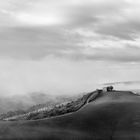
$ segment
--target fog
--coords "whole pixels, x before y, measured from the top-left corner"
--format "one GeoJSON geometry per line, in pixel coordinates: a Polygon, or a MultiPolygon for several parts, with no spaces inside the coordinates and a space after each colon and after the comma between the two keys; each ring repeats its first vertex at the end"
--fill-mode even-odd
{"type": "Polygon", "coordinates": [[[34,92],[39,92],[47,94],[56,95],[61,95],[78,94],[84,92],[93,90],[97,88],[100,84],[104,83],[122,81],[133,81],[139,80],[138,76],[138,72],[140,69],[139,65],[135,64],[129,64],[109,62],[97,61],[83,61],[66,59],[62,58],[49,57],[47,58],[36,61],[32,60],[24,60],[6,59],[0,60],[0,96],[24,95],[34,92]]]}
{"type": "MultiPolygon", "coordinates": [[[[4,108],[15,107],[25,108],[28,106],[39,103],[42,101],[45,94],[45,99],[50,96],[53,98],[57,96],[74,96],[78,94],[95,90],[97,88],[101,88],[106,83],[112,83],[130,81],[139,81],[140,73],[140,46],[139,48],[140,40],[139,11],[140,4],[138,0],[134,2],[131,0],[119,0],[115,1],[109,0],[104,1],[104,0],[93,1],[75,0],[68,1],[62,0],[59,3],[55,0],[50,1],[46,0],[34,1],[36,0],[24,0],[20,1],[16,0],[5,0],[0,2],[0,99],[6,101],[5,103],[1,101],[4,108]],[[34,93],[38,93],[38,101],[31,98],[34,93]]],[[[136,89],[139,85],[134,86],[130,85],[126,89],[136,89]]],[[[115,87],[118,88],[124,89],[126,85],[122,84],[115,87]]]]}

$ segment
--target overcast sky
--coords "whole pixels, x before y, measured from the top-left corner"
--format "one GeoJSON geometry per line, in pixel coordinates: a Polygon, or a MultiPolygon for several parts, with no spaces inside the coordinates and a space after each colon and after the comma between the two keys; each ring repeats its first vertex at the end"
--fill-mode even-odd
{"type": "Polygon", "coordinates": [[[0,2],[0,94],[10,95],[11,94],[25,94],[31,92],[37,92],[39,91],[54,94],[59,94],[64,93],[68,94],[72,93],[81,92],[98,88],[96,84],[120,81],[140,81],[140,17],[139,19],[140,11],[140,0],[58,0],[4,0],[0,2]]]}

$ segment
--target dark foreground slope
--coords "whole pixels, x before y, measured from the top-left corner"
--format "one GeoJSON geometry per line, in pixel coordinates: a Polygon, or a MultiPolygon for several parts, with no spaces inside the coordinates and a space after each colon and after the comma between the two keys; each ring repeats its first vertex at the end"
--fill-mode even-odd
{"type": "Polygon", "coordinates": [[[27,121],[15,121],[11,122],[9,121],[5,121],[0,122],[0,139],[16,139],[18,140],[23,139],[28,140],[26,139],[31,139],[36,140],[34,139],[59,140],[114,140],[140,140],[140,96],[134,94],[130,92],[120,91],[113,91],[115,92],[101,93],[96,99],[82,107],[81,109],[73,113],[47,119],[27,121]]]}

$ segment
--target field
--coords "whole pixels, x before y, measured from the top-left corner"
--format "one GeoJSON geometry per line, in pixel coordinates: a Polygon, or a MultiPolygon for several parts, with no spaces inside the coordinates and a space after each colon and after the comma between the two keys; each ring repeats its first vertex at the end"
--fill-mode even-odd
{"type": "Polygon", "coordinates": [[[24,139],[40,140],[44,139],[49,140],[139,140],[140,138],[140,96],[128,91],[114,91],[102,93],[94,100],[86,104],[80,109],[78,111],[67,114],[60,116],[44,119],[36,120],[14,121],[0,121],[0,139],[3,140],[5,139],[20,140],[24,139]]]}

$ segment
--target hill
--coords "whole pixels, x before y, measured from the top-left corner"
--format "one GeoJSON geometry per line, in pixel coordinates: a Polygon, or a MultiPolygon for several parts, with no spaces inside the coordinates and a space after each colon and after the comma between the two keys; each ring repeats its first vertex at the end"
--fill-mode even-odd
{"type": "MultiPolygon", "coordinates": [[[[98,92],[96,91],[88,93],[85,95],[72,101],[68,100],[61,102],[63,103],[55,102],[44,104],[40,104],[30,107],[28,110],[24,111],[20,110],[16,111],[11,111],[4,114],[1,114],[0,117],[1,120],[6,120],[10,121],[19,120],[34,120],[39,119],[48,118],[65,114],[76,111],[79,109],[88,102],[91,98],[92,96],[93,100],[98,94],[98,92]]],[[[60,100],[61,99],[57,100],[60,101],[60,100]]]]}
{"type": "MultiPolygon", "coordinates": [[[[76,99],[81,98],[83,94],[81,95],[63,95],[55,96],[55,97],[51,95],[47,94],[39,93],[35,93],[35,95],[33,95],[33,93],[29,95],[30,100],[29,98],[28,100],[25,96],[19,96],[21,99],[22,97],[21,101],[25,100],[30,101],[32,102],[33,100],[33,103],[30,103],[29,107],[27,104],[26,108],[25,110],[24,106],[22,109],[20,105],[16,107],[13,107],[12,105],[14,104],[9,104],[11,103],[6,101],[5,104],[7,104],[7,106],[11,106],[11,109],[10,111],[4,111],[4,113],[0,113],[0,120],[8,119],[13,120],[11,119],[21,117],[18,119],[25,119],[25,115],[27,117],[31,114],[35,114],[40,112],[46,112],[55,108],[59,106],[61,106],[76,100],[76,99]],[[32,104],[34,104],[34,105],[30,105],[32,104]],[[43,100],[41,99],[44,98],[43,100]],[[42,104],[41,102],[42,100],[42,104]],[[28,106],[28,109],[27,107],[28,106]],[[16,109],[13,109],[14,108],[16,109]]],[[[13,101],[17,99],[17,98],[12,97],[14,98],[9,99],[11,100],[9,101],[13,101]]],[[[1,107],[0,109],[4,107],[0,103],[1,107]]],[[[3,102],[5,101],[4,99],[3,102]]],[[[25,102],[27,101],[23,101],[25,102]]],[[[13,105],[15,106],[15,104],[13,105]]],[[[2,112],[1,110],[0,112],[2,112]]]]}
{"type": "MultiPolygon", "coordinates": [[[[95,96],[88,96],[85,104],[79,109],[77,111],[62,115],[49,118],[36,120],[12,121],[0,121],[0,139],[31,139],[35,140],[36,139],[40,140],[44,139],[51,140],[139,140],[140,138],[140,96],[136,95],[129,91],[113,91],[111,92],[101,92],[97,98],[92,98],[95,96]]],[[[95,94],[90,94],[93,95],[95,94]]]]}

